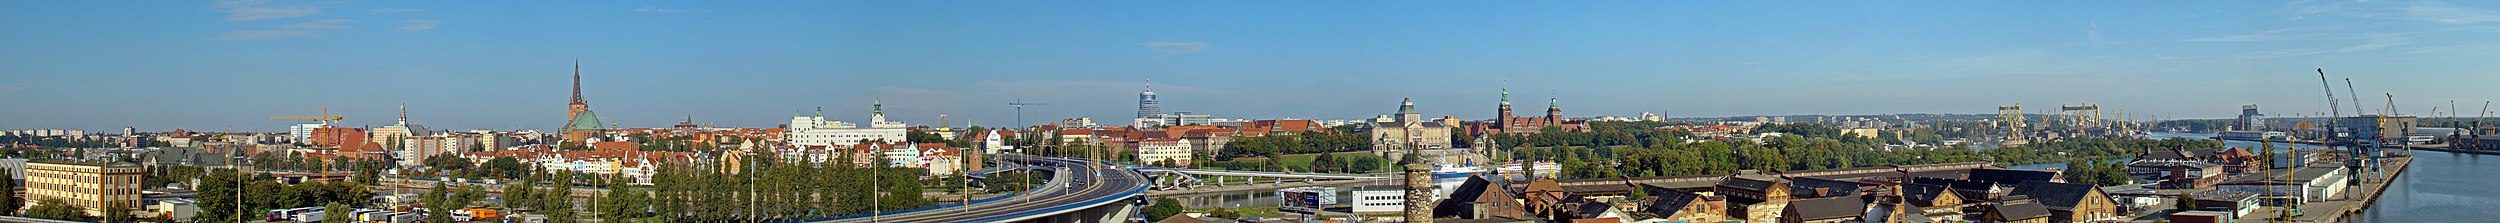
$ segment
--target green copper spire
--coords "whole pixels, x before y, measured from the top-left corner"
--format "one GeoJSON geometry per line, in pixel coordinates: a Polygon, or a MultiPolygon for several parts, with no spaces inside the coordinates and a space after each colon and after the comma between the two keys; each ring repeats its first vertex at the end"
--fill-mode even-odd
{"type": "Polygon", "coordinates": [[[1406,99],[1402,99],[1398,114],[1418,114],[1414,109],[1414,105],[1411,100],[1411,97],[1406,99]]]}
{"type": "Polygon", "coordinates": [[[1502,88],[1501,92],[1500,105],[1502,105],[1506,106],[1511,104],[1509,100],[1508,101],[1508,96],[1509,94],[1506,87],[1502,88]]]}

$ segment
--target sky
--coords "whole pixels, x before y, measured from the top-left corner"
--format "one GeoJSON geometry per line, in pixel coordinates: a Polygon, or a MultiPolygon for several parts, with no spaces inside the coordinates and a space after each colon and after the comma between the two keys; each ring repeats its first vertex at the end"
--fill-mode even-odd
{"type": "Polygon", "coordinates": [[[770,127],[820,107],[833,119],[864,122],[872,101],[881,101],[892,120],[932,126],[942,113],[956,125],[1015,125],[1014,101],[1049,104],[1024,108],[1024,124],[1077,116],[1115,124],[1134,117],[1137,94],[1150,80],[1165,109],[1234,118],[1356,119],[1394,112],[1400,99],[1412,98],[1425,115],[1489,119],[1504,88],[1522,113],[1535,115],[1550,98],[1569,116],[1631,116],[1646,112],[1685,117],[1811,114],[1994,113],[1996,106],[2019,104],[2038,112],[2062,104],[2093,104],[2141,119],[2226,118],[2248,103],[2281,117],[2328,112],[2316,69],[2325,68],[2339,96],[2377,113],[2393,93],[2402,113],[2422,114],[2453,99],[2473,116],[2478,102],[2500,99],[2500,72],[2500,1],[1814,1],[1671,2],[1651,1],[851,1],[735,2],[695,1],[229,1],[0,1],[0,129],[57,128],[107,131],[133,125],[143,131],[281,131],[288,123],[267,116],[313,115],[326,107],[352,125],[390,125],[403,103],[411,121],[439,129],[548,130],[563,124],[570,76],[578,65],[589,104],[606,122],[628,127],[668,126],[684,119],[725,127],[770,127]]]}

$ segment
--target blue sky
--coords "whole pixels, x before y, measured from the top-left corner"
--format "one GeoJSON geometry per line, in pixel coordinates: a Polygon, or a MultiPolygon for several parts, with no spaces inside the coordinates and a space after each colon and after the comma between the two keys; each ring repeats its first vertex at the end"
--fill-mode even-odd
{"type": "Polygon", "coordinates": [[[1499,89],[1507,85],[1524,111],[1556,96],[1569,116],[1629,115],[1651,111],[1681,117],[1777,114],[1993,113],[1994,106],[2018,103],[2037,108],[2092,102],[2114,112],[2181,118],[2227,118],[2241,104],[2257,104],[2276,114],[2325,112],[2313,68],[2326,67],[2343,97],[2341,77],[2355,77],[2366,108],[2383,107],[2386,93],[2396,94],[2404,112],[2422,114],[2453,99],[2470,111],[2497,95],[2500,7],[2491,1],[2281,1],[2273,2],[2079,1],[2075,2],[1987,1],[1693,2],[1617,1],[1088,1],[516,2],[216,1],[212,2],[0,1],[0,129],[63,128],[102,130],[137,124],[142,130],[280,130],[285,123],[265,116],[307,115],[326,105],[353,125],[388,125],[403,101],[416,121],[442,129],[549,129],[562,123],[569,74],[578,58],[591,106],[612,124],[662,127],[686,116],[724,126],[767,127],[822,105],[835,119],[864,120],[870,100],[882,99],[895,119],[924,125],[947,113],[959,124],[1011,125],[1013,99],[1053,104],[1027,109],[1028,121],[1088,116],[1107,123],[1132,117],[1135,93],[1151,78],[1167,109],[1239,118],[1359,118],[1392,112],[1399,98],[1414,98],[1426,115],[1490,118],[1499,89]]]}

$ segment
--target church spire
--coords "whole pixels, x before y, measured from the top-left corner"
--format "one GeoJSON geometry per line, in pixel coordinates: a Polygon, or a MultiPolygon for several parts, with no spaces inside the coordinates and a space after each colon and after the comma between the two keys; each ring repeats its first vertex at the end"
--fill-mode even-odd
{"type": "Polygon", "coordinates": [[[872,115],[882,115],[882,106],[881,99],[873,99],[872,102],[872,115]]]}
{"type": "Polygon", "coordinates": [[[1507,106],[1511,104],[1508,98],[1509,94],[1506,87],[1501,89],[1500,105],[1507,106]]]}
{"type": "Polygon", "coordinates": [[[578,58],[575,62],[574,73],[573,71],[572,93],[571,102],[577,104],[586,104],[586,101],[582,95],[580,86],[581,78],[579,71],[579,62],[578,58]]]}
{"type": "Polygon", "coordinates": [[[404,102],[400,104],[399,109],[398,124],[404,126],[408,125],[407,111],[404,102]]]}

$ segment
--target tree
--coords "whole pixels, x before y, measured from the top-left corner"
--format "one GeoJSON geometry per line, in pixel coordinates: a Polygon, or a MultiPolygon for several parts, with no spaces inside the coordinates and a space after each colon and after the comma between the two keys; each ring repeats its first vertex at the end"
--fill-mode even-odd
{"type": "Polygon", "coordinates": [[[2097,161],[2090,160],[2086,160],[2082,162],[2071,162],[2067,164],[2067,168],[2061,174],[2065,179],[2069,183],[2083,184],[2099,186],[2101,185],[2098,174],[2092,170],[2097,167],[2097,161]]]}
{"type": "Polygon", "coordinates": [[[450,199],[448,194],[450,189],[441,181],[436,181],[429,191],[420,197],[420,202],[426,207],[432,209],[425,216],[425,222],[452,222],[449,204],[448,200],[450,199]]]}
{"type": "Polygon", "coordinates": [[[134,222],[139,218],[131,213],[137,210],[127,204],[113,203],[105,206],[103,216],[99,216],[104,218],[105,222],[114,222],[118,221],[123,222],[134,222]]]}
{"type": "Polygon", "coordinates": [[[1242,218],[1241,214],[1236,210],[1229,208],[1216,208],[1209,213],[1210,217],[1225,219],[1238,219],[1242,218]]]}
{"type": "Polygon", "coordinates": [[[325,206],[325,215],[322,222],[355,222],[354,217],[351,213],[352,207],[344,203],[337,203],[333,202],[325,206]]]}
{"type": "Polygon", "coordinates": [[[544,194],[545,197],[539,202],[542,207],[540,211],[546,214],[548,223],[572,223],[576,221],[576,212],[571,201],[570,192],[572,179],[574,174],[570,171],[558,171],[550,181],[552,188],[544,194]]]}
{"type": "Polygon", "coordinates": [[[602,222],[624,222],[629,218],[642,216],[642,211],[646,207],[643,200],[647,199],[643,192],[628,187],[629,180],[621,175],[608,180],[606,186],[608,193],[604,195],[604,200],[599,211],[602,222]]]}
{"type": "Polygon", "coordinates": [[[491,177],[506,179],[510,179],[523,177],[528,174],[524,172],[527,166],[520,164],[516,158],[508,157],[498,157],[489,160],[479,168],[484,171],[488,172],[491,177]]]}
{"type": "Polygon", "coordinates": [[[2196,210],[2196,201],[2192,195],[2189,192],[2184,191],[2177,193],[2174,207],[2175,211],[2187,211],[2196,210]]]}
{"type": "Polygon", "coordinates": [[[531,177],[526,173],[520,173],[520,181],[507,185],[502,191],[504,203],[507,208],[526,208],[537,207],[534,203],[536,196],[533,196],[533,188],[537,181],[535,177],[531,177]]]}
{"type": "Polygon", "coordinates": [[[247,214],[237,213],[237,209],[247,206],[239,192],[243,190],[237,186],[243,179],[234,169],[217,169],[208,171],[200,181],[200,185],[194,185],[198,188],[200,212],[194,216],[193,222],[237,222],[245,218],[247,214]]]}
{"type": "Polygon", "coordinates": [[[58,199],[41,199],[37,204],[26,211],[26,215],[30,217],[61,220],[84,221],[91,219],[91,216],[86,215],[83,208],[67,204],[63,201],[58,199]]]}
{"type": "MultiPolygon", "coordinates": [[[[356,173],[354,181],[360,184],[371,185],[379,185],[379,177],[378,170],[366,169],[358,169],[356,173]]],[[[344,162],[338,164],[344,165],[344,162]]]]}
{"type": "MultiPolygon", "coordinates": [[[[20,198],[16,197],[16,193],[0,193],[0,210],[21,210],[22,205],[20,198]]],[[[10,192],[17,191],[18,187],[15,180],[0,180],[0,192],[10,192]]],[[[12,179],[11,173],[4,171],[0,171],[0,179],[12,179]]],[[[0,214],[11,213],[6,211],[0,211],[0,214]]]]}
{"type": "Polygon", "coordinates": [[[1143,212],[1149,221],[1161,221],[1165,219],[1180,214],[1183,210],[1183,208],[1176,199],[1166,197],[1157,199],[1143,212]]]}

